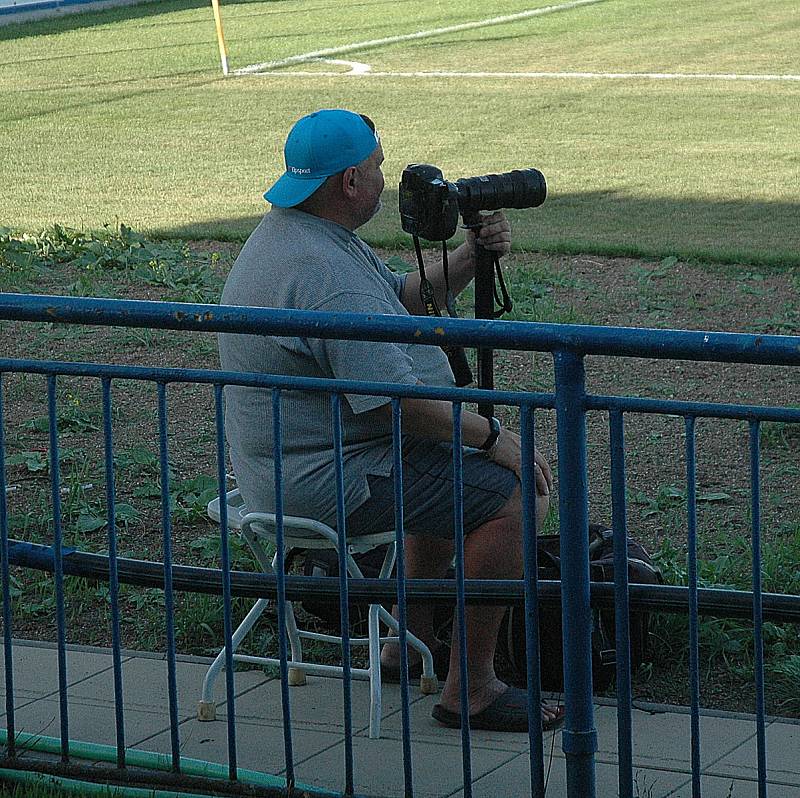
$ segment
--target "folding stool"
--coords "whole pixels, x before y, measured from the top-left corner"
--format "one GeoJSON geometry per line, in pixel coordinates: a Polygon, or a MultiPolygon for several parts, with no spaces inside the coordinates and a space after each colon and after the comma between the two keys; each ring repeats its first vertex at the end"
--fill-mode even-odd
{"type": "MultiPolygon", "coordinates": [[[[369,737],[375,739],[380,737],[381,699],[380,644],[398,637],[399,624],[380,603],[369,604],[368,638],[350,638],[351,646],[368,645],[369,667],[350,669],[352,678],[370,681],[370,714],[369,737]],[[380,637],[380,621],[392,631],[389,637],[380,637]]],[[[263,546],[263,542],[276,543],[276,516],[272,513],[248,513],[238,489],[226,493],[228,529],[241,533],[265,573],[276,573],[278,554],[270,558],[263,546]]],[[[320,633],[298,628],[292,604],[286,600],[286,626],[291,652],[288,675],[289,686],[300,686],[306,684],[306,674],[342,677],[343,666],[311,663],[303,660],[302,638],[343,645],[341,636],[320,633]]],[[[291,549],[332,548],[338,551],[338,534],[334,529],[314,519],[283,515],[284,550],[287,554],[291,549]]],[[[347,560],[349,576],[359,578],[363,576],[352,555],[389,543],[379,577],[388,579],[394,565],[396,554],[395,531],[359,536],[348,542],[347,560]]],[[[235,653],[241,642],[268,606],[269,600],[259,599],[232,635],[233,660],[262,665],[280,664],[279,658],[244,655],[235,653]]],[[[198,719],[202,721],[214,720],[216,707],[213,698],[214,683],[225,662],[224,647],[209,668],[203,683],[202,696],[198,706],[198,719]]],[[[431,653],[425,644],[409,632],[407,636],[409,645],[421,653],[423,668],[419,687],[424,694],[432,694],[439,690],[431,653]]],[[[208,503],[208,514],[213,520],[220,521],[219,497],[208,503]]]]}

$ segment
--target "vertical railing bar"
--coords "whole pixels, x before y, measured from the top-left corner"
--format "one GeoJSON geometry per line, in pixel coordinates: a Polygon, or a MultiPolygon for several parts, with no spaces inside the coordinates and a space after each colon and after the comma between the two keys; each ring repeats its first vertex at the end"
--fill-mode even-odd
{"type": "Polygon", "coordinates": [[[334,447],[336,487],[338,550],[339,563],[343,682],[344,718],[345,778],[345,794],[350,797],[354,791],[352,708],[351,659],[350,653],[347,544],[346,525],[346,512],[344,494],[343,456],[341,394],[331,394],[334,447]]]}
{"type": "Polygon", "coordinates": [[[612,515],[615,585],[616,676],[617,711],[618,727],[619,795],[624,796],[633,795],[632,734],[632,698],[630,654],[630,628],[626,505],[626,482],[623,413],[613,410],[610,414],[612,515]]]}
{"type": "Polygon", "coordinates": [[[237,780],[237,761],[235,711],[235,687],[232,636],[232,626],[231,571],[227,506],[227,485],[223,401],[223,386],[215,383],[214,388],[218,485],[220,501],[220,532],[222,579],[226,693],[228,758],[229,780],[233,781],[237,780]]]}
{"type": "Polygon", "coordinates": [[[2,572],[3,620],[3,635],[5,678],[5,694],[7,740],[6,749],[8,758],[14,759],[16,755],[14,693],[13,678],[12,613],[11,582],[8,558],[9,553],[6,491],[7,487],[5,467],[4,398],[3,393],[4,373],[0,372],[0,566],[2,572]]]}
{"type": "Polygon", "coordinates": [[[161,489],[163,548],[164,582],[168,688],[172,765],[173,772],[180,773],[180,749],[178,719],[176,662],[174,620],[174,602],[172,564],[170,482],[168,457],[166,387],[164,382],[157,382],[161,489]]]}
{"type": "Polygon", "coordinates": [[[285,581],[285,556],[283,486],[282,427],[281,390],[275,387],[272,391],[273,446],[275,494],[276,565],[278,632],[279,663],[280,675],[287,793],[291,796],[295,783],[288,662],[285,581]]]}
{"type": "Polygon", "coordinates": [[[544,739],[541,718],[541,677],[539,624],[537,535],[536,524],[537,497],[535,473],[535,441],[534,408],[527,403],[521,406],[521,482],[523,517],[523,538],[526,651],[528,682],[528,723],[531,793],[534,798],[545,798],[544,739]]]}
{"type": "Polygon", "coordinates": [[[124,704],[121,649],[117,538],[116,519],[116,502],[114,456],[112,419],[111,378],[105,377],[101,380],[102,388],[103,419],[104,435],[106,496],[107,510],[107,532],[109,556],[109,585],[111,612],[112,655],[115,704],[116,741],[117,747],[117,767],[121,769],[125,768],[124,704]]]}
{"type": "Polygon", "coordinates": [[[56,399],[56,375],[50,375],[47,382],[48,388],[48,403],[51,481],[54,536],[54,571],[56,606],[58,672],[61,745],[61,760],[65,763],[69,761],[69,742],[66,643],[66,625],[64,589],[62,519],[60,473],[60,465],[56,399]]]}
{"type": "Polygon", "coordinates": [[[749,425],[752,517],[752,574],[756,698],[758,789],[758,798],[767,798],[767,776],[765,722],[763,619],[762,594],[761,522],[760,509],[760,421],[752,420],[749,425]]]}
{"type": "Polygon", "coordinates": [[[555,368],[558,453],[560,538],[565,698],[565,727],[562,733],[562,747],[566,760],[567,782],[566,798],[596,798],[595,754],[597,743],[592,696],[591,649],[592,628],[590,598],[588,539],[588,467],[587,463],[585,367],[582,355],[566,350],[554,354],[555,368]]]}
{"type": "Polygon", "coordinates": [[[699,662],[699,627],[698,604],[696,488],[695,416],[685,416],[686,442],[687,502],[688,542],[689,632],[690,680],[691,714],[691,748],[692,792],[693,798],[701,798],[700,770],[700,728],[699,719],[700,697],[699,662]]]}
{"type": "Polygon", "coordinates": [[[454,401],[452,410],[453,422],[453,481],[456,593],[456,618],[458,625],[460,664],[460,699],[462,756],[464,783],[464,798],[472,798],[471,739],[469,717],[469,697],[467,645],[465,606],[466,608],[464,583],[465,577],[463,519],[463,460],[462,437],[462,403],[454,401]]]}
{"type": "Polygon", "coordinates": [[[402,412],[400,399],[392,398],[394,480],[396,567],[398,620],[399,627],[398,640],[400,655],[400,678],[404,789],[406,798],[413,798],[413,774],[410,723],[410,695],[408,678],[407,625],[407,615],[405,573],[403,478],[402,441],[402,412]]]}

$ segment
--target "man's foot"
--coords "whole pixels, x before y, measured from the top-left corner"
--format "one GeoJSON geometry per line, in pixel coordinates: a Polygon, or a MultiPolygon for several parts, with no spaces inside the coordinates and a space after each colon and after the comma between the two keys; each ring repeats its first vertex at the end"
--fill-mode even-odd
{"type": "MultiPolygon", "coordinates": [[[[471,713],[469,719],[470,728],[482,730],[518,732],[528,732],[527,691],[513,687],[507,687],[505,691],[499,695],[487,706],[475,713],[471,713]]],[[[564,707],[548,705],[543,700],[541,708],[542,731],[552,731],[564,724],[564,707]]],[[[451,711],[438,704],[433,707],[432,717],[449,728],[461,728],[461,713],[451,711]]]]}

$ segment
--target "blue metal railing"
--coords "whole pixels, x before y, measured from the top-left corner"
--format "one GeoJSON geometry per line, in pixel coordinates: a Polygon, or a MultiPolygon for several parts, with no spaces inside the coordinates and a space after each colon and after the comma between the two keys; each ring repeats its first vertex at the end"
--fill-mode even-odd
{"type": "MultiPolygon", "coordinates": [[[[700,797],[699,599],[704,595],[697,585],[695,421],[703,416],[747,420],[749,429],[752,486],[753,595],[751,596],[756,650],[758,768],[759,798],[766,798],[767,762],[763,684],[763,595],[760,587],[759,436],[761,421],[800,422],[800,409],[593,395],[586,393],[584,359],[589,355],[687,359],[795,367],[800,365],[800,337],[532,324],[519,322],[365,316],[156,302],[131,302],[8,294],[0,297],[0,320],[357,339],[553,352],[555,366],[555,394],[400,385],[232,373],[202,369],[169,369],[0,358],[0,531],[1,531],[7,760],[16,761],[14,685],[2,384],[5,373],[46,374],[49,418],[53,530],[52,558],[56,590],[61,759],[65,767],[71,762],[67,702],[66,618],[63,603],[64,566],[56,386],[60,376],[84,376],[99,379],[102,385],[109,546],[108,561],[116,699],[116,760],[119,769],[126,764],[119,632],[119,564],[116,539],[112,422],[112,382],[121,378],[154,382],[158,392],[158,430],[162,489],[163,568],[172,771],[181,778],[172,578],[181,568],[172,563],[167,386],[191,383],[212,384],[215,402],[225,643],[231,649],[231,597],[236,593],[230,569],[228,527],[225,513],[225,442],[222,427],[222,386],[244,385],[272,391],[276,453],[281,443],[281,390],[320,390],[331,394],[340,544],[345,538],[340,403],[344,392],[391,396],[393,413],[397,529],[402,530],[401,397],[433,398],[453,402],[454,442],[460,442],[460,414],[464,402],[495,402],[520,408],[523,440],[524,578],[522,584],[528,636],[531,796],[544,796],[543,739],[539,722],[538,604],[542,586],[536,582],[533,414],[539,409],[556,409],[564,635],[566,723],[562,741],[567,764],[567,798],[595,798],[594,755],[598,742],[594,725],[591,674],[591,595],[586,530],[588,523],[586,411],[600,409],[610,415],[617,661],[619,795],[634,795],[628,609],[632,593],[627,582],[624,420],[626,412],[678,415],[686,420],[693,798],[700,797]]],[[[300,589],[278,569],[274,594],[277,595],[287,791],[294,790],[291,711],[283,608],[290,591],[300,589]]],[[[456,444],[453,463],[457,486],[455,592],[462,672],[466,663],[464,608],[478,589],[488,594],[493,585],[474,586],[464,579],[460,485],[461,451],[456,444]]],[[[345,725],[344,795],[354,794],[351,688],[347,642],[348,581],[344,578],[344,546],[340,545],[340,606],[343,632],[345,725]]],[[[237,765],[233,662],[226,659],[229,782],[243,777],[237,765]]],[[[405,795],[414,795],[408,686],[402,686],[405,795]]],[[[398,531],[398,595],[401,639],[406,638],[406,604],[413,586],[405,585],[402,535],[398,531]]],[[[468,723],[462,731],[464,795],[471,796],[471,740],[468,723]]],[[[282,506],[277,504],[279,552],[283,550],[282,506]]],[[[281,457],[275,459],[275,484],[282,485],[281,457]]],[[[462,683],[462,715],[467,716],[467,682],[462,683]]]]}

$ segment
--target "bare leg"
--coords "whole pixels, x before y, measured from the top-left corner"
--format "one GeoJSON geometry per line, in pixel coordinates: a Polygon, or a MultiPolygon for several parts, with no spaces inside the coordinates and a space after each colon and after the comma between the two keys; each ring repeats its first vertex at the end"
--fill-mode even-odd
{"type": "MultiPolygon", "coordinates": [[[[522,548],[522,519],[520,491],[518,487],[505,506],[490,520],[466,536],[464,545],[466,578],[490,579],[518,578],[523,571],[522,548]]],[[[497,678],[494,669],[494,654],[500,623],[505,612],[505,607],[470,606],[466,611],[466,619],[470,715],[479,712],[505,691],[506,685],[497,678]]],[[[406,545],[406,575],[410,578],[442,578],[452,557],[452,542],[427,537],[409,536],[406,545]]],[[[439,703],[452,712],[460,712],[460,657],[457,631],[455,627],[449,672],[439,703]]],[[[438,645],[434,635],[431,606],[411,603],[408,613],[408,627],[429,646],[438,645]]],[[[537,527],[540,527],[549,507],[548,496],[537,496],[537,527]]],[[[381,659],[387,664],[396,664],[399,658],[398,647],[385,646],[381,659]]],[[[547,720],[555,716],[554,712],[543,708],[543,718],[547,720]]]]}
{"type": "MultiPolygon", "coordinates": [[[[452,540],[425,536],[412,535],[405,540],[405,569],[407,578],[443,578],[452,560],[454,547],[452,540]]],[[[407,608],[407,627],[433,651],[441,644],[436,638],[433,622],[433,611],[431,605],[420,603],[408,603],[407,608]]],[[[394,643],[383,646],[381,659],[384,664],[395,667],[399,666],[399,647],[394,643]]],[[[414,649],[408,648],[409,664],[419,659],[419,655],[414,649]]],[[[392,612],[395,618],[399,617],[396,604],[392,612]]]]}

